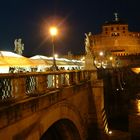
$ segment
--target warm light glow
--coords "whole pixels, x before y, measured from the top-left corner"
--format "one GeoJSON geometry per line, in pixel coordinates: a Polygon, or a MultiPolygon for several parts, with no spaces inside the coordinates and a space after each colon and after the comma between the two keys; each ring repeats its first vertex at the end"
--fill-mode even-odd
{"type": "Polygon", "coordinates": [[[101,56],[105,55],[104,54],[102,51],[98,54],[101,56]]]}
{"type": "Polygon", "coordinates": [[[139,74],[140,72],[140,68],[132,68],[131,70],[137,74],[139,74]]]}
{"type": "Polygon", "coordinates": [[[58,58],[58,54],[55,54],[54,57],[57,58],[58,58]]]}
{"type": "Polygon", "coordinates": [[[112,133],[112,131],[107,132],[111,135],[112,133]]]}
{"type": "Polygon", "coordinates": [[[51,36],[56,36],[58,32],[57,28],[56,27],[52,27],[51,26],[50,31],[51,36]]]}
{"type": "Polygon", "coordinates": [[[137,100],[137,105],[138,111],[140,114],[140,100],[137,100]]]}
{"type": "Polygon", "coordinates": [[[84,61],[85,59],[85,57],[83,57],[82,56],[81,61],[84,61]]]}
{"type": "Polygon", "coordinates": [[[111,57],[109,57],[110,60],[114,60],[113,59],[112,55],[111,57]]]}

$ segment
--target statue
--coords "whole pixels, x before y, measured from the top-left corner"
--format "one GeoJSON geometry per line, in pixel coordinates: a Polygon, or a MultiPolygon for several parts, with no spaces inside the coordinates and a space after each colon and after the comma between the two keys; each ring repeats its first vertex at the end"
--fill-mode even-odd
{"type": "Polygon", "coordinates": [[[86,39],[85,40],[85,49],[87,54],[92,52],[90,50],[91,42],[91,35],[92,35],[90,31],[87,35],[85,32],[86,39]]]}
{"type": "Polygon", "coordinates": [[[88,70],[95,70],[96,69],[94,63],[94,55],[92,51],[91,52],[91,48],[94,44],[93,45],[92,35],[90,31],[87,35],[85,32],[86,39],[85,40],[85,49],[86,53],[85,60],[85,69],[88,70]]]}
{"type": "Polygon", "coordinates": [[[22,39],[20,37],[19,39],[15,39],[14,43],[15,47],[14,51],[18,54],[21,55],[22,55],[24,48],[24,44],[22,43],[22,39]]]}
{"type": "Polygon", "coordinates": [[[115,17],[115,21],[119,21],[118,14],[119,13],[114,13],[115,17]]]}

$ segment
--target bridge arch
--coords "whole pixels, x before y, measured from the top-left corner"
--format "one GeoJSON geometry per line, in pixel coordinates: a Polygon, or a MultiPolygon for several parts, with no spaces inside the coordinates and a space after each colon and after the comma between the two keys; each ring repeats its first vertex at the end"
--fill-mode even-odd
{"type": "Polygon", "coordinates": [[[69,121],[71,120],[66,119],[62,119],[58,121],[53,124],[41,137],[40,140],[47,140],[45,139],[50,140],[81,140],[79,133],[77,129],[73,123],[74,122],[69,121]]]}
{"type": "Polygon", "coordinates": [[[84,127],[83,120],[80,114],[75,107],[69,104],[60,104],[62,103],[55,105],[48,110],[44,110],[43,114],[40,116],[42,116],[40,121],[41,135],[41,140],[45,140],[46,135],[47,137],[47,140],[55,140],[55,136],[53,135],[57,135],[57,138],[64,140],[66,139],[69,140],[74,140],[72,139],[79,140],[84,140],[86,135],[85,132],[86,132],[86,128],[84,127]],[[48,139],[49,136],[50,139],[48,139]]]}

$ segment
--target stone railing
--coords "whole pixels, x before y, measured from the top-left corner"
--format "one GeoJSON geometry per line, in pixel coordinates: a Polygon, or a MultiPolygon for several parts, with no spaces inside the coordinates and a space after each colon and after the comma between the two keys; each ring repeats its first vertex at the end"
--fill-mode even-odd
{"type": "Polygon", "coordinates": [[[29,96],[38,96],[44,94],[48,91],[64,87],[65,86],[70,86],[74,84],[77,84],[83,81],[91,79],[90,78],[92,73],[96,73],[93,71],[84,71],[77,70],[73,71],[66,71],[48,72],[30,73],[20,73],[4,74],[0,74],[0,101],[5,101],[13,99],[18,99],[23,98],[29,96]]]}

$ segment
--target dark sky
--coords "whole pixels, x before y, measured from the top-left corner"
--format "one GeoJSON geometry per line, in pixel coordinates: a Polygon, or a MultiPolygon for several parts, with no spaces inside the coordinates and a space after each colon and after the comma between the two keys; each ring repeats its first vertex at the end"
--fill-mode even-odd
{"type": "Polygon", "coordinates": [[[113,13],[118,12],[120,17],[124,19],[128,22],[130,30],[136,31],[140,31],[140,0],[0,0],[0,50],[14,51],[14,40],[17,38],[22,38],[23,42],[25,45],[25,49],[23,55],[26,56],[31,56],[39,54],[42,55],[51,55],[52,51],[51,40],[48,34],[48,28],[50,24],[54,23],[58,26],[59,30],[59,34],[55,42],[55,52],[59,54],[67,54],[69,50],[74,54],[79,54],[84,52],[84,34],[90,32],[94,34],[101,32],[101,26],[104,22],[113,18],[113,13]]]}

